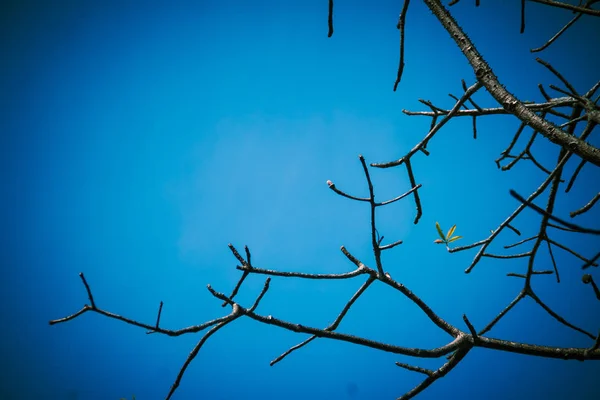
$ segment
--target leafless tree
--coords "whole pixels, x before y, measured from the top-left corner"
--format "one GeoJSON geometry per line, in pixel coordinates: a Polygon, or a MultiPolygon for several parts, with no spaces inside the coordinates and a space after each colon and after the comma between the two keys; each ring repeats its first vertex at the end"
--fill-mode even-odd
{"type": "MultiPolygon", "coordinates": [[[[455,368],[472,349],[478,347],[533,356],[569,360],[600,360],[600,336],[575,325],[550,307],[534,290],[532,283],[538,275],[554,275],[560,283],[559,269],[552,254],[555,247],[566,251],[581,263],[581,281],[600,299],[600,291],[588,268],[598,266],[600,254],[582,255],[552,238],[557,229],[575,235],[600,235],[600,230],[572,223],[554,214],[560,184],[567,181],[565,193],[573,188],[582,169],[600,167],[600,150],[587,141],[600,121],[600,110],[598,106],[600,81],[583,92],[577,89],[549,63],[538,58],[539,68],[546,68],[561,82],[561,86],[548,85],[556,94],[552,95],[539,83],[539,88],[543,101],[520,101],[502,84],[447,8],[438,0],[422,0],[455,42],[473,69],[472,85],[462,81],[463,93],[459,96],[450,95],[456,103],[447,109],[421,99],[428,111],[402,111],[409,116],[424,116],[432,119],[429,130],[411,150],[393,161],[368,164],[361,155],[360,160],[369,193],[369,197],[358,197],[344,191],[328,180],[328,187],[338,195],[370,207],[370,233],[374,264],[369,266],[342,246],[341,251],[354,266],[352,271],[339,274],[314,274],[263,269],[254,266],[249,248],[245,247],[244,256],[230,243],[229,248],[239,263],[240,279],[229,295],[216,291],[208,284],[210,294],[232,308],[230,313],[219,318],[178,330],[167,329],[160,326],[162,301],[155,324],[148,324],[115,314],[98,307],[83,272],[80,276],[88,295],[89,303],[76,313],[49,323],[56,324],[69,321],[87,312],[93,312],[146,329],[148,334],[155,333],[173,336],[206,331],[187,358],[166,397],[170,399],[177,389],[186,370],[207,340],[220,329],[240,318],[250,318],[258,322],[311,336],[272,360],[271,366],[318,338],[338,340],[383,351],[416,358],[442,358],[442,366],[434,370],[398,362],[398,366],[424,375],[424,380],[398,398],[411,399],[455,368]],[[519,163],[530,163],[546,176],[527,197],[510,191],[519,202],[515,210],[483,239],[467,245],[451,248],[453,228],[446,235],[438,228],[441,238],[436,241],[446,245],[450,253],[476,250],[475,258],[464,272],[469,273],[486,257],[505,259],[521,258],[528,261],[525,273],[510,272],[508,276],[522,279],[523,287],[511,301],[484,326],[477,329],[463,314],[464,328],[450,324],[407,287],[393,278],[383,265],[381,253],[402,244],[401,240],[385,244],[377,229],[376,210],[405,198],[412,198],[416,206],[415,224],[419,222],[422,212],[418,180],[411,163],[413,157],[430,155],[427,146],[451,119],[466,117],[472,119],[473,137],[477,139],[477,119],[498,114],[514,116],[521,124],[495,164],[506,172],[519,163]],[[447,343],[439,348],[409,348],[337,332],[338,327],[353,305],[369,287],[376,284],[388,286],[415,304],[435,326],[449,336],[447,343]],[[332,280],[337,279],[359,279],[362,284],[329,325],[323,328],[306,326],[259,313],[260,300],[268,293],[271,277],[332,280]],[[544,346],[492,338],[487,335],[517,304],[529,297],[557,322],[589,338],[589,346],[585,348],[544,346]],[[375,191],[370,174],[371,168],[394,168],[403,166],[406,170],[411,187],[404,193],[387,201],[375,202],[375,191]],[[520,235],[517,225],[519,216],[528,207],[539,213],[539,226],[535,235],[504,246],[509,251],[518,246],[530,246],[521,253],[495,254],[488,249],[502,231],[508,230],[520,235]],[[264,287],[250,306],[237,303],[235,297],[247,277],[252,274],[267,275],[264,287]],[[541,136],[561,148],[552,168],[540,164],[532,146],[541,136]],[[547,247],[554,269],[542,270],[536,268],[536,257],[542,246],[547,247]],[[483,108],[473,97],[486,89],[496,106],[483,108]],[[569,162],[577,165],[572,176],[565,176],[564,168],[569,162]],[[526,145],[519,151],[518,140],[527,136],[526,145]],[[543,206],[536,205],[544,193],[548,193],[543,206]]],[[[549,47],[583,16],[596,21],[600,12],[592,7],[598,0],[580,1],[578,6],[554,0],[530,0],[548,7],[562,8],[573,13],[574,17],[543,45],[530,52],[540,52],[549,47]]],[[[410,1],[404,0],[397,26],[400,33],[400,59],[394,91],[400,83],[404,67],[405,27],[410,1]]],[[[570,212],[571,218],[584,214],[595,205],[600,197],[599,192],[586,204],[570,212]]],[[[333,33],[333,1],[329,0],[328,28],[330,37],[333,33]]],[[[521,0],[521,33],[525,30],[525,1],[521,0]]],[[[455,5],[459,0],[452,0],[447,6],[455,5]]]]}

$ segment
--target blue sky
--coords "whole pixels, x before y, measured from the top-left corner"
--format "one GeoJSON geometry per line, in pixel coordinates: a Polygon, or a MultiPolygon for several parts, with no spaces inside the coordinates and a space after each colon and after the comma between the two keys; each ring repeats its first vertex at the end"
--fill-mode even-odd
{"type": "MultiPolygon", "coordinates": [[[[0,282],[3,370],[0,397],[9,399],[116,399],[134,394],[138,400],[164,398],[183,362],[201,336],[163,337],[92,314],[52,327],[47,321],[78,311],[88,300],[77,273],[84,271],[99,307],[146,322],[154,322],[159,301],[164,301],[162,325],[176,330],[227,314],[205,286],[228,293],[241,275],[226,244],[249,245],[256,267],[290,271],[338,273],[354,269],[339,250],[341,244],[371,267],[369,208],[336,195],[324,183],[329,179],[348,194],[368,195],[358,155],[373,163],[400,158],[426,134],[430,120],[402,115],[401,109],[423,110],[419,97],[446,108],[454,104],[447,94],[461,95],[460,79],[475,82],[466,60],[424,5],[414,0],[408,13],[405,74],[397,92],[392,92],[398,60],[398,2],[336,1],[334,37],[327,39],[327,1],[82,2],[65,0],[57,2],[4,1],[0,14],[0,87],[1,259],[4,277],[0,282]]],[[[510,141],[519,123],[509,118],[495,117],[478,120],[478,140],[472,140],[471,120],[451,121],[430,144],[431,157],[416,156],[413,165],[425,209],[420,224],[413,225],[415,206],[409,198],[381,210],[377,229],[390,241],[402,239],[405,243],[384,255],[385,268],[447,320],[463,330],[462,313],[481,328],[518,294],[523,282],[505,273],[525,271],[523,261],[484,260],[470,275],[463,274],[476,252],[449,253],[434,244],[436,220],[446,229],[456,223],[464,245],[485,238],[518,204],[507,194],[510,187],[527,196],[545,176],[524,162],[510,172],[500,172],[493,162],[510,141]]],[[[212,336],[188,370],[174,398],[348,399],[397,398],[423,378],[393,365],[411,359],[326,340],[315,341],[272,368],[268,362],[306,337],[241,319],[212,336]]],[[[474,349],[456,369],[417,398],[594,398],[592,379],[600,374],[600,364],[547,360],[474,349]]],[[[527,32],[519,36],[519,4],[485,1],[479,9],[463,1],[451,10],[504,84],[521,99],[540,100],[537,82],[559,83],[529,54],[571,18],[573,14],[528,3],[527,32]]],[[[447,340],[408,300],[376,284],[353,308],[338,330],[404,346],[437,347],[447,340]]],[[[363,278],[336,282],[274,279],[257,312],[317,327],[326,327],[361,284],[363,278]]],[[[572,322],[596,333],[599,304],[581,280],[580,261],[556,249],[562,283],[549,276],[537,277],[533,284],[539,295],[572,322]]],[[[584,39],[600,35],[600,24],[586,16],[542,55],[584,93],[598,80],[598,57],[584,39]]],[[[489,334],[493,337],[556,346],[590,346],[588,338],[562,327],[527,300],[489,334]]],[[[558,203],[560,216],[585,204],[598,191],[599,169],[585,166],[575,189],[558,203]]],[[[410,189],[404,168],[371,171],[378,201],[394,197],[410,189]]],[[[598,252],[598,239],[556,234],[564,243],[589,256],[598,252]]],[[[238,300],[248,307],[262,288],[264,277],[253,277],[245,283],[238,300]]],[[[539,217],[527,211],[516,224],[526,237],[537,230],[539,217]]],[[[551,166],[557,149],[539,140],[539,160],[551,166]]],[[[599,206],[574,221],[589,226],[600,218],[599,206]]],[[[434,369],[442,360],[415,360],[416,364],[434,369]]],[[[548,253],[539,252],[540,269],[548,268],[548,253]]],[[[480,105],[493,105],[488,96],[479,93],[480,105]]],[[[506,233],[502,245],[519,240],[506,233]]]]}

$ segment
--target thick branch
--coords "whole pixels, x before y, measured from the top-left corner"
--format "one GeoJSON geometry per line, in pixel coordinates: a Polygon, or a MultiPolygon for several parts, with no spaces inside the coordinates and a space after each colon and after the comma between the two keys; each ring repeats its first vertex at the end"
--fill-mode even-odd
{"type": "Polygon", "coordinates": [[[471,65],[477,78],[494,98],[508,111],[535,130],[551,141],[571,151],[586,160],[600,167],[600,150],[581,140],[566,133],[548,121],[541,118],[530,110],[502,85],[488,64],[477,50],[472,42],[439,0],[423,0],[454,40],[471,65]]]}

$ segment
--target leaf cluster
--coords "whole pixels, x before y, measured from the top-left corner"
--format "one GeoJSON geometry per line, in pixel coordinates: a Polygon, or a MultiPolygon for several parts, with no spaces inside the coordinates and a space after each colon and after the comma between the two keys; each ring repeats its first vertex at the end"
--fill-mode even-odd
{"type": "Polygon", "coordinates": [[[451,236],[455,233],[456,225],[453,225],[448,231],[446,235],[445,236],[440,226],[439,222],[436,222],[436,228],[439,235],[441,239],[437,239],[433,242],[437,244],[442,244],[443,242],[447,246],[451,243],[457,240],[462,238],[462,236],[451,236]]]}

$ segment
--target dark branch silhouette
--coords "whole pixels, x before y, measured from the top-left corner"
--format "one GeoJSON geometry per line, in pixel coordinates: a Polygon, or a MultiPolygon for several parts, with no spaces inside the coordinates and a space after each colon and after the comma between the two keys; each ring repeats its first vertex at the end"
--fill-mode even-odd
{"type": "MultiPolygon", "coordinates": [[[[565,360],[600,360],[600,333],[595,334],[571,322],[548,305],[535,291],[532,283],[537,277],[554,274],[560,284],[559,268],[553,251],[563,251],[583,263],[582,269],[597,267],[600,253],[585,255],[561,243],[555,236],[556,230],[575,235],[599,236],[599,229],[570,222],[554,214],[562,183],[568,181],[565,193],[573,189],[581,169],[600,167],[600,151],[588,141],[600,121],[599,97],[594,98],[600,81],[582,95],[564,75],[544,60],[537,59],[538,63],[553,74],[563,86],[548,85],[559,97],[551,97],[542,85],[538,85],[543,101],[520,101],[501,83],[475,45],[439,0],[423,0],[454,41],[472,68],[474,83],[469,86],[461,80],[462,95],[449,94],[454,103],[449,108],[436,105],[429,100],[420,100],[428,111],[402,111],[408,116],[422,116],[431,118],[431,124],[424,137],[407,152],[390,161],[367,164],[363,155],[359,156],[369,197],[358,197],[341,189],[331,181],[326,181],[330,190],[344,199],[368,204],[370,211],[370,234],[374,265],[370,266],[342,246],[341,251],[353,267],[346,272],[334,274],[318,274],[257,268],[252,264],[250,250],[246,246],[244,258],[233,245],[228,244],[242,274],[228,296],[208,286],[209,292],[231,311],[221,317],[193,326],[176,329],[167,329],[160,326],[162,304],[161,300],[155,324],[145,323],[107,311],[97,305],[84,274],[79,274],[90,302],[71,315],[50,321],[51,325],[69,321],[91,311],[144,329],[149,333],[175,336],[206,331],[186,359],[166,396],[169,400],[176,391],[188,367],[209,338],[223,327],[241,318],[250,318],[256,322],[311,336],[286,350],[270,362],[272,366],[318,339],[338,340],[373,349],[414,358],[415,362],[422,358],[443,358],[443,364],[435,371],[411,364],[396,362],[398,367],[424,375],[422,381],[398,398],[411,399],[457,367],[473,348],[477,347],[532,356],[565,360]],[[523,285],[513,299],[497,313],[478,331],[463,313],[464,328],[450,324],[417,294],[391,277],[381,257],[383,251],[390,250],[403,243],[399,238],[383,244],[384,237],[377,228],[377,209],[405,199],[412,199],[416,207],[415,225],[419,221],[424,209],[420,197],[423,189],[412,163],[414,157],[430,154],[427,146],[451,119],[465,117],[472,117],[473,137],[477,138],[477,118],[485,118],[491,115],[513,116],[519,123],[514,136],[507,135],[508,146],[495,161],[499,169],[509,172],[516,164],[528,162],[545,176],[525,197],[512,190],[509,194],[518,200],[515,210],[480,240],[467,245],[451,248],[450,232],[443,241],[451,253],[477,249],[473,260],[464,272],[469,273],[486,257],[504,260],[525,259],[527,267],[521,271],[508,273],[507,277],[523,279],[523,285]],[[384,285],[411,302],[427,317],[433,328],[441,330],[448,336],[445,344],[436,348],[414,348],[371,340],[338,331],[339,326],[357,300],[373,285],[384,285]],[[358,280],[356,291],[326,327],[307,326],[256,312],[262,300],[268,293],[271,277],[329,280],[352,279],[358,280]],[[560,325],[579,333],[589,340],[588,347],[563,347],[538,345],[494,338],[486,335],[525,298],[530,299],[560,325]],[[397,196],[377,203],[371,176],[373,171],[402,166],[406,168],[409,184],[397,196]],[[526,209],[534,210],[539,219],[534,235],[503,246],[504,253],[493,253],[488,249],[505,229],[520,237],[519,218],[526,209]],[[250,274],[267,275],[263,288],[249,308],[234,299],[250,274]],[[542,165],[532,144],[542,136],[560,149],[553,165],[542,165]],[[536,257],[544,247],[548,252],[553,267],[539,266],[536,257]],[[565,175],[565,165],[571,161],[577,165],[570,177],[565,175]],[[482,94],[484,88],[490,96],[488,100],[473,98],[482,94]],[[527,136],[523,149],[517,150],[519,139],[527,136]],[[519,246],[529,248],[519,252],[512,252],[519,246]],[[485,101],[492,102],[491,106],[481,106],[485,101]]],[[[530,0],[540,7],[555,7],[572,11],[577,15],[543,45],[530,51],[539,53],[551,45],[585,14],[588,18],[600,17],[600,11],[590,8],[599,0],[590,0],[577,6],[554,0],[530,0]]],[[[397,89],[403,75],[405,29],[410,1],[404,0],[397,25],[400,32],[399,66],[393,90],[397,89]]],[[[581,284],[591,288],[595,299],[600,300],[600,291],[591,273],[581,275],[581,284]]],[[[588,212],[600,199],[599,191],[591,200],[570,213],[571,218],[588,212]]],[[[333,0],[329,0],[328,17],[328,37],[333,35],[333,0]]],[[[526,31],[525,1],[521,1],[521,32],[526,31]]],[[[448,5],[456,5],[460,0],[452,0],[448,5]]],[[[582,273],[571,269],[567,273],[582,273]]]]}

